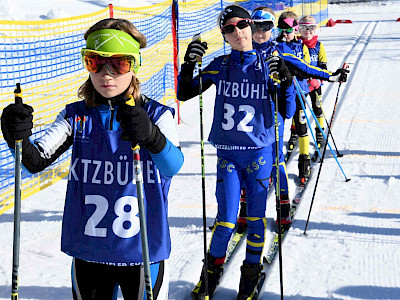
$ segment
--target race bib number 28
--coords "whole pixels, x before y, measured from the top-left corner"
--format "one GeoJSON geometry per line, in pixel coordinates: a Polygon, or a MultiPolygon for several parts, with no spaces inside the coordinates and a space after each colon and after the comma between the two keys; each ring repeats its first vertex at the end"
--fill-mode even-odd
{"type": "Polygon", "coordinates": [[[96,195],[87,195],[85,198],[85,205],[95,205],[95,209],[93,213],[89,218],[85,226],[84,234],[93,237],[102,237],[106,238],[111,229],[113,234],[121,238],[130,238],[138,234],[140,230],[140,221],[138,217],[138,202],[136,197],[130,196],[125,196],[118,199],[113,208],[113,212],[116,216],[112,223],[111,228],[98,227],[99,225],[109,210],[109,202],[104,196],[96,195]]]}

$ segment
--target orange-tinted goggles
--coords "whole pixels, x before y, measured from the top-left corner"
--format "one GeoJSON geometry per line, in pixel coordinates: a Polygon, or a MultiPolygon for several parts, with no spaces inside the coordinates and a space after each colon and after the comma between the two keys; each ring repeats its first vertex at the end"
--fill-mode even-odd
{"type": "Polygon", "coordinates": [[[133,70],[139,65],[135,57],[131,56],[118,55],[114,55],[109,57],[105,57],[95,53],[87,51],[82,57],[83,62],[84,66],[89,72],[96,73],[100,72],[101,68],[105,65],[107,65],[109,71],[113,74],[125,74],[133,70]]]}

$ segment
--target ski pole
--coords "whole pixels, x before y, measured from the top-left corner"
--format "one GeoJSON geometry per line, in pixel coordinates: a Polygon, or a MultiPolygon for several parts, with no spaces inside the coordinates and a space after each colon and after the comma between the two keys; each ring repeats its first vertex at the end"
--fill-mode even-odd
{"type": "MultiPolygon", "coordinates": [[[[140,226],[143,259],[144,271],[146,290],[147,300],[153,300],[153,294],[151,278],[150,264],[148,242],[146,220],[145,209],[144,205],[143,182],[143,176],[141,168],[140,159],[140,145],[132,145],[133,157],[135,171],[135,175],[137,195],[139,212],[140,226]]],[[[130,106],[135,106],[135,102],[132,96],[129,97],[131,98],[125,103],[130,106]]]]}
{"type": "MultiPolygon", "coordinates": [[[[283,270],[282,266],[283,262],[282,257],[282,240],[281,217],[280,189],[280,181],[279,146],[279,122],[278,115],[279,111],[278,106],[278,89],[277,85],[278,75],[275,71],[272,75],[272,78],[274,86],[274,99],[275,109],[274,116],[275,122],[274,126],[275,132],[275,153],[276,175],[276,185],[275,189],[276,199],[276,205],[278,225],[278,251],[279,249],[278,256],[279,260],[280,280],[281,299],[283,299],[283,270]]],[[[271,56],[278,56],[278,51],[274,51],[271,56]]]]}
{"type": "Polygon", "coordinates": [[[330,128],[331,126],[326,117],[324,110],[322,106],[322,103],[320,97],[321,97],[316,91],[316,97],[319,104],[321,108],[324,119],[328,127],[328,132],[327,136],[329,136],[330,134],[331,137],[336,151],[337,157],[343,157],[343,154],[339,153],[338,149],[336,144],[332,133],[330,128]]]}
{"type": "MultiPolygon", "coordinates": [[[[332,135],[331,132],[331,127],[333,123],[334,118],[337,106],[339,93],[342,82],[339,83],[339,84],[337,93],[332,114],[330,121],[328,125],[328,134],[327,138],[326,143],[324,146],[323,152],[317,177],[316,179],[316,183],[314,189],[312,198],[308,215],[305,227],[303,234],[307,235],[306,231],[308,226],[311,213],[311,212],[315,198],[315,196],[319,180],[323,162],[324,160],[325,155],[328,141],[330,135],[332,135]]],[[[347,66],[346,62],[343,66],[345,69],[347,66]]]]}
{"type": "MultiPolygon", "coordinates": [[[[202,183],[202,199],[203,221],[203,234],[204,266],[203,270],[204,278],[205,296],[205,300],[209,300],[208,283],[208,274],[207,269],[208,265],[207,244],[207,235],[206,212],[206,203],[205,180],[205,170],[204,147],[204,137],[203,114],[203,108],[202,85],[202,56],[197,56],[198,73],[199,81],[199,99],[200,121],[200,134],[201,156],[201,161],[202,183]]],[[[197,34],[193,36],[192,41],[201,41],[201,34],[197,34]]]]}
{"type": "MultiPolygon", "coordinates": [[[[317,118],[312,110],[313,109],[310,109],[310,111],[323,136],[325,140],[327,145],[328,145],[330,150],[334,157],[341,171],[345,178],[345,182],[351,180],[347,178],[341,165],[337,158],[337,157],[328,141],[327,142],[327,137],[321,127],[319,123],[317,118]]],[[[300,94],[303,100],[304,101],[300,101],[301,105],[305,112],[305,104],[306,104],[311,108],[311,107],[308,102],[306,98],[302,92],[300,88],[300,86],[296,78],[297,77],[294,77],[296,90],[297,90],[298,94],[300,94]]],[[[320,157],[321,157],[321,155],[317,146],[316,148],[320,157]]],[[[307,121],[310,128],[310,124],[307,116],[307,121]]],[[[311,131],[310,129],[311,133],[312,135],[312,129],[311,131]]]]}
{"type": "MultiPolygon", "coordinates": [[[[13,245],[13,256],[12,277],[11,300],[18,300],[18,277],[19,265],[20,243],[20,229],[21,207],[21,186],[22,152],[22,139],[15,141],[15,180],[14,203],[14,222],[13,245]]],[[[22,104],[22,93],[20,83],[17,83],[14,91],[15,97],[15,104],[22,104]]]]}

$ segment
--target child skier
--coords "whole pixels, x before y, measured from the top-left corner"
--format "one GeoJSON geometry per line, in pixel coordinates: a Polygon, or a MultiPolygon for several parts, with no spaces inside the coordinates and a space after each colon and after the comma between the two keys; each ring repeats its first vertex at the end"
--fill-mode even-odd
{"type": "MultiPolygon", "coordinates": [[[[275,15],[273,10],[268,7],[258,7],[252,12],[251,17],[255,26],[253,37],[253,47],[260,52],[261,55],[265,58],[270,57],[274,51],[278,50],[276,43],[273,43],[272,33],[275,23],[275,15]]],[[[279,160],[280,188],[281,226],[286,230],[291,223],[289,190],[288,187],[288,179],[286,171],[285,157],[282,150],[283,146],[284,120],[292,116],[286,114],[287,111],[292,112],[293,108],[287,108],[286,105],[280,105],[278,114],[279,132],[279,160]]],[[[276,162],[272,170],[273,178],[276,178],[276,162]]],[[[276,157],[275,148],[273,145],[273,156],[276,157]]],[[[286,104],[290,105],[293,104],[289,102],[286,104]]]]}
{"type": "MultiPolygon", "coordinates": [[[[216,93],[213,123],[208,140],[216,147],[218,156],[216,194],[218,205],[217,221],[214,227],[208,255],[208,265],[204,266],[208,275],[208,294],[213,295],[223,270],[223,265],[228,244],[237,218],[241,185],[244,181],[246,188],[248,233],[245,259],[241,268],[241,277],[237,299],[253,299],[259,281],[262,267],[260,263],[265,237],[266,221],[265,214],[268,184],[273,162],[272,148],[275,138],[272,100],[274,91],[273,83],[269,76],[275,72],[279,74],[283,98],[279,99],[281,105],[286,105],[286,101],[293,102],[295,98],[291,75],[283,64],[270,70],[259,53],[253,50],[252,39],[253,23],[248,12],[240,6],[230,4],[219,14],[218,23],[224,38],[232,48],[231,54],[215,58],[203,71],[203,91],[209,88],[212,84],[216,84],[216,93]]],[[[199,77],[192,78],[197,56],[202,56],[207,49],[206,42],[194,41],[188,47],[179,77],[178,100],[185,101],[199,94],[199,77]]],[[[203,299],[205,295],[204,276],[203,271],[199,281],[192,293],[193,299],[203,299]]]]}
{"type": "Polygon", "coordinates": [[[168,275],[165,270],[170,253],[170,238],[167,219],[168,192],[172,176],[177,173],[183,163],[183,155],[178,147],[179,143],[173,120],[174,110],[150,99],[140,93],[139,81],[136,75],[140,65],[140,48],[146,47],[146,37],[130,22],[123,19],[104,19],[93,25],[85,34],[86,46],[81,53],[85,68],[89,71],[89,78],[80,88],[78,94],[83,100],[68,104],[41,137],[32,142],[30,138],[33,126],[33,108],[26,104],[11,104],[4,109],[1,118],[1,130],[10,148],[14,148],[14,140],[23,139],[22,152],[22,162],[25,168],[32,173],[41,172],[72,146],[71,164],[66,195],[62,229],[61,250],[72,257],[72,287],[73,299],[116,299],[119,285],[125,299],[145,299],[145,287],[136,190],[131,145],[141,145],[140,155],[143,163],[145,201],[152,280],[155,299],[166,299],[168,295],[168,275]],[[134,100],[135,106],[125,104],[129,99],[134,100]]]}
{"type": "MultiPolygon", "coordinates": [[[[288,145],[289,149],[294,147],[297,142],[299,138],[299,160],[298,165],[300,182],[304,182],[309,178],[310,174],[309,138],[307,131],[307,125],[305,121],[305,114],[300,103],[301,99],[297,95],[296,99],[297,107],[296,112],[293,118],[294,127],[292,126],[290,139],[288,145]]],[[[281,14],[278,21],[278,28],[280,35],[280,39],[284,42],[292,49],[296,56],[304,60],[308,63],[310,63],[308,48],[302,44],[302,42],[295,37],[296,30],[298,29],[297,16],[294,12],[286,11],[281,14]]],[[[308,93],[307,79],[299,76],[298,81],[305,95],[308,93]]]]}
{"type": "MultiPolygon", "coordinates": [[[[305,16],[300,19],[299,24],[300,38],[305,46],[308,48],[310,57],[310,63],[311,65],[319,67],[323,69],[327,69],[327,58],[325,49],[323,44],[319,41],[318,42],[318,37],[315,33],[317,26],[316,19],[312,16],[305,16]]],[[[315,114],[322,129],[324,129],[324,122],[322,105],[321,100],[321,80],[313,78],[308,78],[309,95],[311,99],[314,114],[315,114]]],[[[316,140],[319,148],[323,147],[325,143],[323,136],[317,124],[315,127],[316,136],[316,140]]]]}

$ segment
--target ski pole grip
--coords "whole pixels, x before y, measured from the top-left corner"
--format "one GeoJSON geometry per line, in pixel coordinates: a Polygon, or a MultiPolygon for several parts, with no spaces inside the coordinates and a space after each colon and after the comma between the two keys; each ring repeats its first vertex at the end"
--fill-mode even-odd
{"type": "MultiPolygon", "coordinates": [[[[277,80],[279,80],[279,74],[277,73],[276,73],[272,74],[272,75],[274,82],[274,84],[277,84],[277,80]]],[[[273,51],[271,55],[274,56],[279,56],[278,51],[276,50],[274,51],[273,51]]]]}
{"type": "MultiPolygon", "coordinates": [[[[132,95],[130,95],[129,98],[130,99],[126,101],[125,104],[129,106],[135,106],[135,102],[132,95]]],[[[138,145],[134,145],[133,142],[131,146],[133,151],[138,150],[140,149],[140,146],[138,145]]]]}
{"type": "Polygon", "coordinates": [[[14,90],[15,100],[15,104],[22,104],[22,93],[20,83],[17,83],[16,85],[16,89],[14,90]]]}
{"type": "MultiPolygon", "coordinates": [[[[201,34],[199,33],[197,34],[195,34],[192,38],[192,42],[197,41],[199,41],[201,44],[201,34]]],[[[197,61],[200,66],[202,62],[202,57],[200,56],[196,56],[197,61]]]]}

